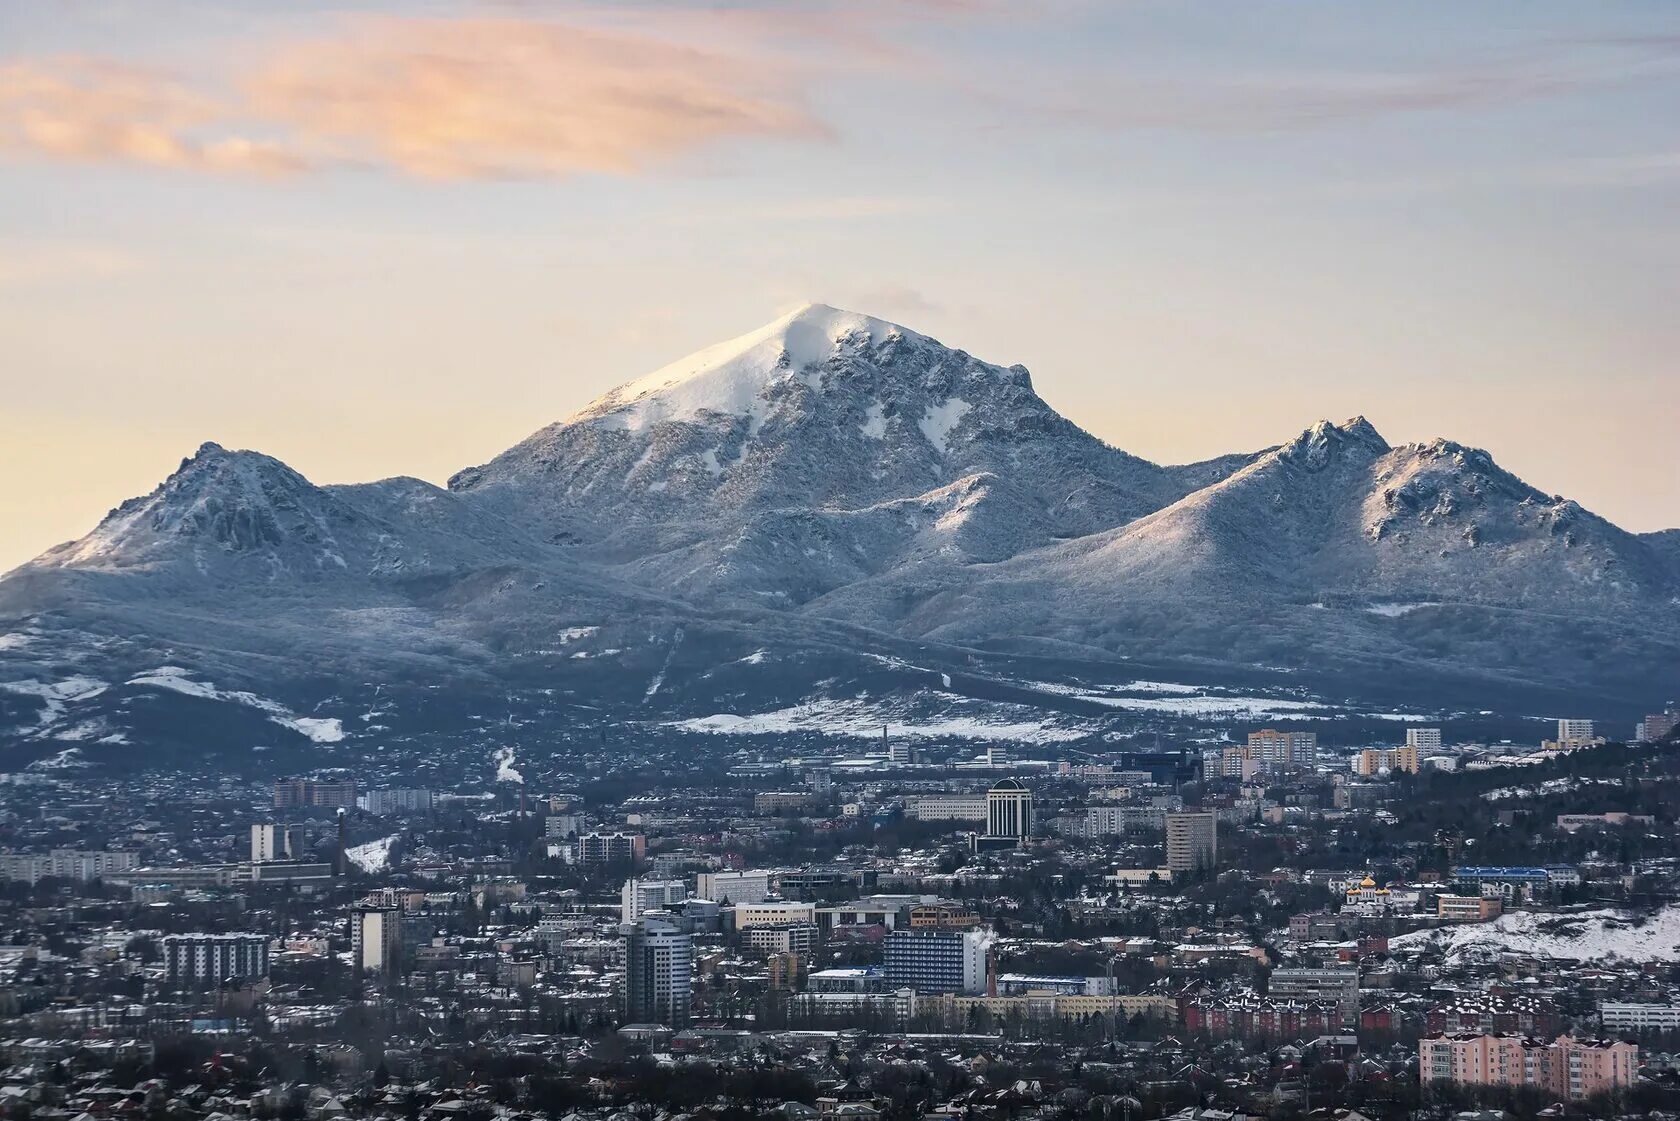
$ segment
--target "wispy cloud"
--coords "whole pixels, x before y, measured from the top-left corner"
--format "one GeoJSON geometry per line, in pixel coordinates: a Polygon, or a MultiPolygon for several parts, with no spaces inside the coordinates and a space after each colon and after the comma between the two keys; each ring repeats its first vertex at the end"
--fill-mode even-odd
{"type": "Polygon", "coordinates": [[[60,57],[0,63],[0,151],[51,160],[137,164],[191,171],[275,175],[346,166],[372,167],[434,178],[558,177],[580,172],[630,172],[731,137],[821,138],[829,133],[772,64],[647,33],[528,18],[420,19],[369,17],[346,21],[334,34],[286,44],[269,53],[244,81],[230,86],[105,59],[60,57]]]}
{"type": "Polygon", "coordinates": [[[0,150],[74,162],[122,162],[185,170],[272,175],[303,170],[306,161],[285,146],[226,130],[230,115],[227,106],[158,71],[107,60],[66,56],[0,64],[0,150]]]}

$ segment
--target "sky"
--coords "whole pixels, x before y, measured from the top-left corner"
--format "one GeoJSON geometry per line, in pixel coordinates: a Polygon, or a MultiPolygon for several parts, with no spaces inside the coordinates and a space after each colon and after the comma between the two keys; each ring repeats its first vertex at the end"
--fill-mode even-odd
{"type": "Polygon", "coordinates": [[[1489,449],[1505,468],[1638,532],[1680,524],[1680,8],[1670,1],[1449,3],[895,0],[564,3],[560,0],[63,0],[0,5],[0,571],[88,530],[120,500],[149,491],[204,440],[273,454],[322,484],[410,474],[441,483],[622,382],[814,300],[893,319],[995,363],[1028,365],[1045,400],[1098,436],[1149,459],[1177,463],[1280,443],[1319,419],[1366,415],[1393,444],[1443,437],[1489,449]]]}

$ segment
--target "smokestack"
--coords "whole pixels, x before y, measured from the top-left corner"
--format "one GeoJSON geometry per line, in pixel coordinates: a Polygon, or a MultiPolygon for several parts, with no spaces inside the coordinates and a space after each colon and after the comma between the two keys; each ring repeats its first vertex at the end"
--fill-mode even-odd
{"type": "Polygon", "coordinates": [[[347,816],[344,808],[340,807],[337,812],[337,841],[334,874],[341,877],[348,875],[347,836],[347,816]]]}

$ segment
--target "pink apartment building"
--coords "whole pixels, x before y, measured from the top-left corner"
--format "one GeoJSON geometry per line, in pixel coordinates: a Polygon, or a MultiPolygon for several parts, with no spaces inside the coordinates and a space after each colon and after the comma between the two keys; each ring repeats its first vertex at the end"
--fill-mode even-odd
{"type": "Polygon", "coordinates": [[[1571,1100],[1631,1088],[1638,1064],[1638,1045],[1622,1041],[1578,1040],[1564,1035],[1549,1043],[1521,1035],[1464,1033],[1429,1036],[1419,1041],[1419,1081],[1448,1081],[1465,1084],[1531,1086],[1571,1100]]]}

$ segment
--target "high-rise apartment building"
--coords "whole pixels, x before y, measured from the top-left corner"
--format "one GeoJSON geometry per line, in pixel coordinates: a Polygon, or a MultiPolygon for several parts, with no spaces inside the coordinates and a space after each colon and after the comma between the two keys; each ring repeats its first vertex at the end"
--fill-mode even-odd
{"type": "Polygon", "coordinates": [[[1032,835],[1033,801],[1031,792],[1018,780],[1008,777],[989,788],[986,796],[987,816],[987,836],[995,838],[1017,838],[1023,841],[1032,835]]]}
{"type": "Polygon", "coordinates": [[[357,799],[356,785],[353,780],[282,779],[275,782],[273,794],[273,804],[275,809],[309,808],[355,808],[357,799]]]}
{"type": "Polygon", "coordinates": [[[887,988],[909,988],[918,993],[983,993],[987,987],[989,950],[993,937],[989,930],[978,928],[961,929],[957,928],[924,927],[889,930],[885,938],[884,971],[887,988]]]}
{"type": "Polygon", "coordinates": [[[646,835],[621,832],[590,832],[578,836],[577,860],[583,864],[630,865],[643,860],[646,850],[646,835]]]}
{"type": "Polygon", "coordinates": [[[1406,746],[1415,749],[1420,755],[1432,752],[1439,752],[1442,748],[1442,736],[1440,728],[1411,727],[1406,730],[1406,746]]]}
{"type": "Polygon", "coordinates": [[[1385,749],[1367,748],[1354,757],[1352,768],[1355,773],[1367,777],[1387,772],[1418,773],[1420,768],[1419,750],[1415,747],[1409,746],[1385,749]]]}
{"type": "Polygon", "coordinates": [[[1261,764],[1271,767],[1304,766],[1312,764],[1317,758],[1317,734],[1313,732],[1264,730],[1249,733],[1247,746],[1258,753],[1261,764]]]}
{"type": "Polygon", "coordinates": [[[297,824],[261,823],[251,825],[250,848],[250,858],[253,863],[266,863],[301,859],[303,851],[302,826],[297,824]]]}
{"type": "Polygon", "coordinates": [[[83,882],[103,878],[109,874],[127,872],[138,866],[136,853],[123,851],[55,849],[45,853],[0,853],[0,880],[15,880],[33,884],[46,877],[69,879],[83,882]]]}
{"type": "Polygon", "coordinates": [[[402,913],[399,909],[379,907],[358,907],[351,912],[352,960],[356,971],[393,975],[400,970],[402,953],[402,913]]]}
{"type": "Polygon", "coordinates": [[[176,985],[218,985],[225,982],[266,977],[269,971],[270,939],[267,935],[251,933],[195,933],[164,936],[162,949],[169,982],[176,985]]]}
{"type": "Polygon", "coordinates": [[[1680,711],[1671,706],[1665,712],[1649,714],[1639,723],[1635,738],[1640,742],[1655,743],[1662,740],[1680,725],[1680,711]]]}
{"type": "Polygon", "coordinates": [[[680,928],[669,914],[649,913],[633,924],[625,924],[620,930],[624,945],[624,977],[625,1019],[627,1023],[659,1023],[676,1025],[686,1021],[690,1011],[692,995],[692,936],[680,928]]]}
{"type": "Polygon", "coordinates": [[[1357,1026],[1359,1015],[1359,977],[1357,968],[1279,968],[1272,972],[1268,986],[1268,995],[1275,999],[1293,999],[1337,1004],[1343,1025],[1350,1028],[1357,1026]]]}
{"type": "Polygon", "coordinates": [[[369,791],[359,799],[359,806],[368,813],[378,816],[392,816],[404,814],[428,814],[435,806],[435,792],[429,789],[417,788],[393,788],[369,791]]]}
{"type": "Polygon", "coordinates": [[[689,897],[686,882],[682,880],[631,878],[625,882],[621,891],[621,923],[635,923],[648,911],[663,911],[689,897]]]}
{"type": "Polygon", "coordinates": [[[1217,817],[1212,811],[1166,813],[1166,866],[1177,875],[1212,868],[1215,862],[1217,843],[1217,817]]]}

